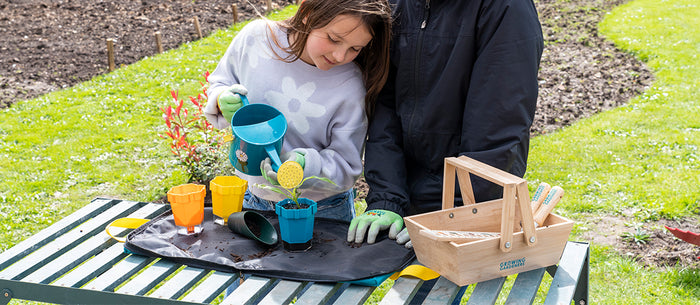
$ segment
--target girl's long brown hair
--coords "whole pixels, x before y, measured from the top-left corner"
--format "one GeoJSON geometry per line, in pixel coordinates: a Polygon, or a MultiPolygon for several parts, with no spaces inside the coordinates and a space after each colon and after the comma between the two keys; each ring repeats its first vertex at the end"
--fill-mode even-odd
{"type": "MultiPolygon", "coordinates": [[[[309,33],[313,30],[326,26],[336,17],[340,15],[350,15],[359,17],[362,21],[369,28],[372,39],[354,60],[359,66],[362,72],[364,84],[367,90],[365,98],[365,110],[368,117],[372,115],[376,98],[387,79],[389,68],[389,46],[391,35],[391,9],[387,0],[303,0],[296,14],[291,18],[278,23],[287,31],[288,36],[296,37],[288,48],[283,48],[289,56],[279,56],[282,60],[290,62],[298,60],[305,48],[309,33]]],[[[273,37],[275,43],[279,48],[279,42],[273,37]]]]}

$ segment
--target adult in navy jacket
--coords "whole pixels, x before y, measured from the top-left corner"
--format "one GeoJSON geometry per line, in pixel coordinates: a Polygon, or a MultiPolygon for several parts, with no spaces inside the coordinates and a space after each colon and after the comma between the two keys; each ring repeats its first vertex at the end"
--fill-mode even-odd
{"type": "MultiPolygon", "coordinates": [[[[441,209],[444,157],[467,156],[521,177],[525,174],[529,143],[529,132],[535,113],[538,90],[537,76],[543,47],[541,26],[532,0],[394,0],[394,28],[389,79],[378,99],[370,123],[365,154],[365,177],[370,189],[366,200],[368,213],[355,218],[349,228],[348,241],[362,242],[367,231],[367,242],[374,242],[378,231],[390,228],[389,237],[396,238],[403,224],[401,217],[441,209]]],[[[477,202],[501,197],[503,188],[479,178],[471,180],[477,202]]],[[[404,242],[408,239],[405,229],[398,238],[404,242]]]]}

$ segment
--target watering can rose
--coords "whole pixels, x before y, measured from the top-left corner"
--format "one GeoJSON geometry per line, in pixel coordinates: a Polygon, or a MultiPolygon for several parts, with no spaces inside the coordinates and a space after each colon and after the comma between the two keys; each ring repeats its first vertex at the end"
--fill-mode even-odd
{"type": "Polygon", "coordinates": [[[278,172],[278,180],[281,185],[272,185],[256,184],[253,186],[263,189],[269,190],[282,195],[290,199],[299,209],[300,205],[299,203],[300,187],[306,181],[310,179],[317,179],[334,185],[338,185],[330,179],[324,177],[312,176],[301,179],[303,176],[303,170],[297,162],[293,161],[286,161],[280,168],[278,172]],[[299,172],[301,169],[301,175],[299,172]]]}

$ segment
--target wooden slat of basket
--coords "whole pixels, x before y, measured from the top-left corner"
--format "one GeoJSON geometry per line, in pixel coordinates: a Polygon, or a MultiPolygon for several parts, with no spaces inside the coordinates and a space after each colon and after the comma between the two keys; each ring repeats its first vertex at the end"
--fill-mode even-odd
{"type": "Polygon", "coordinates": [[[463,199],[464,205],[471,204],[476,204],[475,197],[472,187],[470,176],[468,172],[464,171],[457,171],[457,175],[460,188],[460,193],[463,199]]]}
{"type": "Polygon", "coordinates": [[[531,205],[527,186],[527,182],[522,182],[517,185],[517,196],[518,204],[520,208],[521,224],[526,240],[525,242],[530,246],[534,246],[537,242],[534,219],[531,209],[531,205]]]}
{"type": "Polygon", "coordinates": [[[521,178],[484,163],[479,162],[465,156],[461,156],[457,158],[446,158],[446,162],[450,162],[459,167],[467,170],[473,173],[478,173],[479,177],[480,177],[499,185],[512,184],[517,184],[525,180],[521,178]]]}
{"type": "Polygon", "coordinates": [[[501,220],[501,235],[499,248],[504,252],[508,252],[512,249],[513,231],[513,222],[515,211],[514,207],[516,203],[516,188],[514,184],[505,184],[503,187],[503,200],[501,220]]]}
{"type": "Polygon", "coordinates": [[[439,241],[466,241],[482,239],[500,237],[500,233],[494,232],[468,231],[441,230],[420,230],[420,235],[425,236],[431,239],[439,241]]]}
{"type": "MultiPolygon", "coordinates": [[[[456,168],[453,164],[446,159],[444,166],[443,190],[442,197],[442,210],[450,209],[454,207],[455,178],[455,174],[456,168]]],[[[466,191],[462,190],[462,195],[463,197],[466,191]]],[[[468,184],[471,185],[471,183],[468,184]]],[[[471,189],[471,187],[468,188],[471,189]]]]}

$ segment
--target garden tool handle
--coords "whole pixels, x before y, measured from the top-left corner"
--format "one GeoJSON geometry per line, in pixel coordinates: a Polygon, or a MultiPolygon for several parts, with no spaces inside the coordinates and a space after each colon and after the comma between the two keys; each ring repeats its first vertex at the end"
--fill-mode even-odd
{"type": "Polygon", "coordinates": [[[540,183],[535,192],[532,199],[531,206],[532,211],[533,215],[535,214],[550,191],[552,187],[547,183],[543,182],[541,183],[540,183]]]}
{"type": "Polygon", "coordinates": [[[561,199],[563,197],[564,191],[561,187],[557,186],[552,187],[552,188],[547,196],[544,200],[542,204],[537,211],[534,217],[535,224],[537,227],[542,226],[547,217],[551,212],[556,205],[561,199]]]}

